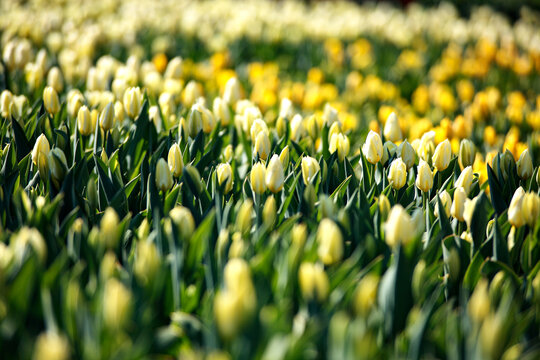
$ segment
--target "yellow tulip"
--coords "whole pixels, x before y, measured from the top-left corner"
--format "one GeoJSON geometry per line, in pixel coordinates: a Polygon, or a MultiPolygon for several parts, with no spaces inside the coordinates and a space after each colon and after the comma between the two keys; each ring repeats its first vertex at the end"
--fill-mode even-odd
{"type": "Polygon", "coordinates": [[[257,162],[252,168],[250,176],[251,185],[254,192],[258,194],[263,194],[266,190],[266,181],[265,183],[266,170],[265,166],[261,162],[257,162]]]}

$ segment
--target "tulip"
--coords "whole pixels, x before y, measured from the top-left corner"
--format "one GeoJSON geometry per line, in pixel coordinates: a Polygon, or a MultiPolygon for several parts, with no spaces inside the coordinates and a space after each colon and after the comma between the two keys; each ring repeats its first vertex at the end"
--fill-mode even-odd
{"type": "Polygon", "coordinates": [[[284,183],[284,173],[283,166],[277,154],[274,154],[268,164],[266,171],[266,185],[271,192],[276,193],[282,190],[284,183]]]}
{"type": "Polygon", "coordinates": [[[378,199],[377,202],[379,211],[381,215],[381,218],[383,221],[386,220],[391,209],[391,206],[389,201],[387,197],[383,194],[381,194],[378,199]]]}
{"type": "Polygon", "coordinates": [[[3,118],[8,119],[11,115],[12,108],[13,102],[13,97],[12,93],[8,90],[3,90],[0,96],[0,114],[3,118]]]}
{"type": "Polygon", "coordinates": [[[118,228],[119,222],[119,218],[116,212],[112,207],[108,207],[103,214],[100,223],[100,231],[99,235],[101,243],[108,249],[115,249],[117,245],[119,238],[118,228]]]}
{"type": "Polygon", "coordinates": [[[467,224],[468,228],[471,229],[472,221],[472,219],[478,198],[479,197],[475,197],[475,198],[471,200],[467,199],[465,201],[463,215],[464,220],[467,224]]]}
{"type": "Polygon", "coordinates": [[[70,352],[69,343],[66,337],[54,331],[48,331],[39,335],[36,341],[34,351],[34,360],[68,360],[70,357],[70,352]]]}
{"type": "Polygon", "coordinates": [[[264,131],[262,131],[258,133],[258,134],[255,141],[255,147],[254,145],[255,154],[258,154],[259,158],[265,160],[267,159],[269,154],[271,145],[269,139],[268,132],[264,131]]]}
{"type": "Polygon", "coordinates": [[[145,240],[140,240],[137,245],[137,250],[135,260],[133,267],[133,271],[135,275],[140,282],[144,284],[148,284],[153,280],[156,275],[160,265],[161,260],[156,246],[153,242],[145,240]]]}
{"type": "Polygon", "coordinates": [[[274,225],[277,213],[277,205],[274,196],[269,196],[264,205],[262,214],[263,220],[263,222],[268,228],[274,225]]]}
{"type": "Polygon", "coordinates": [[[344,158],[348,155],[350,148],[350,143],[348,138],[346,135],[339,133],[332,135],[330,140],[329,149],[330,153],[333,153],[337,151],[339,160],[344,162],[344,158]]]}
{"type": "Polygon", "coordinates": [[[418,173],[417,178],[415,183],[417,188],[424,192],[428,192],[432,188],[433,184],[433,175],[431,170],[428,164],[424,160],[420,160],[420,164],[418,166],[418,173]]]}
{"type": "Polygon", "coordinates": [[[287,169],[289,162],[289,147],[290,146],[286,145],[281,152],[279,156],[279,158],[281,162],[284,169],[287,169]]]}
{"type": "Polygon", "coordinates": [[[195,138],[198,133],[203,129],[203,125],[202,114],[197,107],[192,107],[189,113],[187,121],[187,126],[189,133],[190,138],[195,138]]]}
{"type": "Polygon", "coordinates": [[[427,162],[431,159],[434,152],[435,146],[435,141],[434,143],[435,135],[435,131],[428,131],[422,135],[420,141],[416,150],[419,158],[427,162]]]}
{"type": "Polygon", "coordinates": [[[236,219],[236,229],[241,232],[244,236],[250,233],[252,224],[253,202],[249,199],[243,202],[238,212],[236,219]]]}
{"type": "Polygon", "coordinates": [[[522,213],[526,223],[533,228],[540,216],[540,196],[533,192],[529,192],[524,195],[522,202],[522,213]]]}
{"type": "Polygon", "coordinates": [[[143,96],[139,87],[132,87],[127,89],[124,93],[123,100],[124,107],[127,114],[134,120],[139,114],[141,106],[142,106],[143,96]]]}
{"type": "MultiPolygon", "coordinates": [[[[446,216],[449,217],[451,213],[452,201],[452,199],[449,193],[445,190],[444,190],[438,195],[443,209],[444,209],[446,216]]],[[[436,217],[439,217],[439,208],[437,204],[436,203],[434,213],[436,217]]]]}
{"type": "Polygon", "coordinates": [[[121,124],[124,120],[125,116],[125,112],[124,107],[122,102],[118,101],[117,100],[114,104],[114,111],[116,123],[121,124]]]}
{"type": "Polygon", "coordinates": [[[468,195],[471,189],[472,183],[474,179],[473,175],[473,171],[471,166],[467,166],[467,167],[463,169],[460,175],[454,185],[456,188],[461,187],[465,190],[466,195],[468,195]]]}
{"type": "Polygon", "coordinates": [[[102,111],[99,118],[100,127],[106,132],[110,130],[113,127],[114,123],[115,114],[114,113],[114,106],[112,102],[109,102],[102,111]]]}
{"type": "Polygon", "coordinates": [[[103,318],[106,325],[112,329],[120,329],[126,326],[132,313],[132,293],[119,281],[114,278],[110,278],[106,283],[103,295],[103,318]]]}
{"type": "Polygon", "coordinates": [[[281,101],[280,106],[279,117],[282,118],[291,118],[293,114],[294,109],[293,108],[293,104],[291,100],[287,98],[283,98],[281,101]]]}
{"type": "Polygon", "coordinates": [[[327,103],[324,108],[322,117],[323,123],[325,123],[330,128],[333,124],[337,124],[339,120],[338,117],[338,111],[329,104],[327,103]]]}
{"type": "Polygon", "coordinates": [[[266,175],[266,169],[264,165],[260,161],[253,166],[251,171],[250,178],[252,189],[255,193],[260,194],[264,193],[266,189],[265,177],[266,175]]]}
{"type": "Polygon", "coordinates": [[[59,100],[58,95],[55,89],[49,86],[44,89],[43,94],[43,99],[44,105],[47,111],[52,115],[53,115],[57,114],[60,110],[60,104],[59,100]]]}
{"type": "Polygon", "coordinates": [[[231,165],[228,163],[223,163],[219,165],[218,166],[216,170],[218,181],[218,183],[222,186],[224,186],[224,192],[227,193],[231,191],[233,186],[233,175],[231,165]]]}
{"type": "Polygon", "coordinates": [[[396,112],[391,112],[386,121],[384,129],[384,135],[386,139],[394,143],[399,141],[402,140],[402,133],[400,128],[398,119],[395,113],[396,112]]]}
{"type": "Polygon", "coordinates": [[[303,124],[303,119],[301,115],[300,114],[296,114],[292,119],[290,123],[290,138],[295,141],[299,141],[304,136],[305,130],[303,124]]]}
{"type": "Polygon", "coordinates": [[[367,316],[374,305],[376,301],[377,296],[377,292],[379,284],[379,279],[376,275],[368,274],[362,278],[358,284],[355,295],[354,304],[355,309],[356,313],[363,316],[367,316]]]}
{"type": "Polygon", "coordinates": [[[525,215],[523,211],[523,202],[525,195],[525,193],[522,187],[519,187],[515,192],[512,198],[508,211],[508,220],[513,226],[517,228],[525,225],[526,221],[525,215]]]}
{"type": "Polygon", "coordinates": [[[320,166],[316,159],[313,158],[308,156],[304,156],[302,159],[302,165],[301,163],[302,170],[302,174],[305,185],[307,185],[312,182],[313,182],[314,179],[316,174],[320,171],[320,166]]]}
{"type": "Polygon", "coordinates": [[[66,171],[67,167],[67,161],[64,152],[59,148],[54,147],[48,154],[47,157],[47,161],[51,177],[57,184],[64,178],[66,171]]]}
{"type": "Polygon", "coordinates": [[[11,109],[11,116],[14,116],[17,120],[22,121],[23,121],[23,116],[26,115],[28,108],[28,101],[27,97],[23,95],[18,95],[20,96],[14,96],[13,99],[13,103],[11,109]]]}
{"type": "Polygon", "coordinates": [[[171,115],[175,113],[176,109],[176,106],[174,101],[174,97],[171,93],[164,92],[160,94],[158,101],[162,113],[166,120],[167,119],[171,116],[171,115]]]}
{"type": "Polygon", "coordinates": [[[465,203],[467,199],[467,194],[463,187],[457,187],[454,193],[454,197],[453,202],[451,208],[451,214],[452,216],[460,221],[464,221],[464,215],[465,203]]]}
{"type": "Polygon", "coordinates": [[[461,142],[460,147],[458,159],[459,164],[462,170],[467,167],[473,165],[475,158],[475,150],[474,145],[471,140],[467,139],[463,139],[461,142]]]}
{"type": "Polygon", "coordinates": [[[87,136],[93,133],[92,122],[91,115],[89,110],[86,106],[82,105],[78,111],[77,117],[77,121],[78,129],[79,133],[84,136],[87,136]]]}
{"type": "Polygon", "coordinates": [[[364,144],[362,148],[363,153],[366,158],[370,163],[375,164],[380,161],[383,155],[383,146],[380,135],[371,130],[368,135],[364,144]]]}
{"type": "Polygon", "coordinates": [[[393,206],[384,225],[385,239],[386,243],[391,247],[397,246],[400,242],[406,245],[416,236],[417,232],[414,227],[413,219],[401,205],[398,204],[393,206]]]}
{"type": "Polygon", "coordinates": [[[178,228],[183,239],[189,239],[192,235],[195,229],[195,221],[189,209],[181,205],[177,205],[169,212],[169,216],[173,222],[178,228]]]}
{"type": "Polygon", "coordinates": [[[399,146],[397,151],[400,156],[407,167],[407,169],[409,169],[414,165],[416,157],[416,152],[412,145],[406,140],[405,140],[399,146]]]}
{"type": "Polygon", "coordinates": [[[57,67],[52,67],[49,71],[47,78],[47,82],[48,86],[52,87],[55,91],[60,92],[63,90],[63,77],[61,72],[59,68],[57,67]]]}
{"type": "Polygon", "coordinates": [[[203,105],[201,103],[197,103],[192,106],[192,109],[196,109],[200,115],[202,129],[205,134],[209,134],[212,132],[216,125],[214,117],[212,113],[212,112],[203,105]]]}
{"type": "Polygon", "coordinates": [[[43,156],[46,160],[46,158],[50,150],[50,146],[48,140],[43,133],[37,139],[32,152],[32,160],[34,164],[35,165],[39,165],[39,158],[43,156]]]}
{"type": "Polygon", "coordinates": [[[443,140],[436,148],[432,159],[434,167],[440,172],[445,170],[449,165],[451,159],[452,153],[451,145],[448,139],[443,140]]]}
{"type": "Polygon", "coordinates": [[[165,71],[164,77],[167,79],[181,79],[183,68],[182,69],[183,62],[181,57],[175,57],[168,62],[167,67],[165,71]]]}
{"type": "Polygon", "coordinates": [[[480,323],[484,320],[489,313],[491,306],[488,291],[488,283],[486,279],[480,279],[475,287],[474,291],[469,300],[467,309],[471,317],[475,322],[480,323]]]}
{"type": "Polygon", "coordinates": [[[187,83],[182,94],[182,102],[184,106],[184,107],[189,108],[203,95],[202,92],[202,88],[200,84],[195,81],[192,80],[187,83]]]}
{"type": "Polygon", "coordinates": [[[327,298],[329,291],[329,280],[322,265],[305,262],[300,265],[298,272],[298,279],[301,292],[304,299],[308,301],[317,300],[315,301],[322,302],[327,298]]]}
{"type": "Polygon", "coordinates": [[[216,97],[213,102],[213,112],[215,117],[220,121],[223,126],[228,126],[230,122],[231,118],[230,110],[229,109],[228,105],[222,98],[218,97],[216,97]]]}
{"type": "Polygon", "coordinates": [[[173,175],[173,176],[178,178],[182,175],[184,166],[183,161],[183,157],[178,143],[174,143],[169,150],[168,155],[168,164],[170,171],[173,175]]]}
{"type": "Polygon", "coordinates": [[[325,218],[320,222],[317,233],[318,250],[317,253],[321,261],[326,265],[331,265],[341,260],[343,256],[343,238],[340,229],[332,220],[325,218]]]}
{"type": "Polygon", "coordinates": [[[534,171],[532,158],[530,154],[528,149],[525,149],[521,154],[516,164],[517,166],[517,172],[520,178],[524,180],[525,180],[532,176],[533,171],[534,171]]]}
{"type": "Polygon", "coordinates": [[[232,146],[233,145],[229,144],[224,148],[223,153],[223,157],[224,161],[230,163],[233,159],[234,155],[234,151],[232,146]]]}
{"type": "Polygon", "coordinates": [[[391,163],[388,175],[388,179],[393,188],[397,190],[401,189],[406,183],[407,179],[407,168],[405,164],[401,158],[397,158],[391,163]]]}
{"type": "Polygon", "coordinates": [[[162,191],[165,192],[171,188],[173,184],[172,174],[170,170],[167,162],[162,158],[160,158],[157,163],[156,166],[155,179],[157,188],[162,191]]]}
{"type": "Polygon", "coordinates": [[[239,80],[235,77],[231,77],[227,82],[224,89],[223,98],[226,103],[232,106],[234,106],[237,102],[243,96],[241,95],[242,91],[241,86],[239,80]]]}
{"type": "Polygon", "coordinates": [[[73,90],[73,89],[68,92],[67,99],[67,108],[68,114],[72,117],[78,116],[77,115],[79,110],[84,104],[84,98],[82,94],[79,90],[73,90]]]}

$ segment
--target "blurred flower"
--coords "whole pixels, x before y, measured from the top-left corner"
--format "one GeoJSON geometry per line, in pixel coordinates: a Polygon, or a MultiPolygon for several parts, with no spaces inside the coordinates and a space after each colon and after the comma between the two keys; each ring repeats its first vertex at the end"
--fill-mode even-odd
{"type": "Polygon", "coordinates": [[[341,232],[339,228],[332,220],[325,218],[320,222],[317,233],[318,250],[317,252],[320,260],[326,265],[331,265],[341,260],[343,256],[343,240],[341,232]]]}

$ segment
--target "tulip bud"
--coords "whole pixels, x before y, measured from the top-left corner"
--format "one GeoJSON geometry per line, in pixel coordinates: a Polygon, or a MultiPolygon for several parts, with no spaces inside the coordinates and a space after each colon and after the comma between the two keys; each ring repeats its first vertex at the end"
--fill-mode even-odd
{"type": "Polygon", "coordinates": [[[316,159],[313,158],[308,156],[304,156],[302,159],[302,165],[301,163],[302,170],[302,174],[305,185],[309,185],[308,184],[313,182],[317,173],[320,171],[320,166],[316,159]]]}
{"type": "Polygon", "coordinates": [[[119,218],[116,212],[112,207],[108,207],[103,214],[100,223],[100,235],[99,233],[100,240],[108,249],[112,249],[116,248],[120,235],[118,231],[119,218]]]}
{"type": "Polygon", "coordinates": [[[280,104],[279,117],[284,118],[288,118],[292,117],[294,111],[293,106],[293,104],[290,99],[286,98],[283,98],[280,104]]]}
{"type": "Polygon", "coordinates": [[[3,118],[7,119],[10,118],[12,109],[13,101],[13,97],[12,93],[8,90],[3,90],[0,96],[0,114],[3,118]]]}
{"type": "Polygon", "coordinates": [[[137,118],[139,114],[143,99],[143,95],[139,87],[132,87],[127,89],[124,93],[123,100],[124,107],[127,114],[133,119],[137,118]]]}
{"type": "Polygon", "coordinates": [[[414,165],[416,157],[416,152],[412,145],[406,140],[402,142],[398,148],[398,153],[407,167],[407,170],[411,168],[414,165]]]}
{"type": "Polygon", "coordinates": [[[195,229],[195,222],[193,217],[189,209],[180,205],[176,205],[169,213],[169,216],[173,222],[177,227],[180,231],[181,235],[183,239],[189,239],[192,235],[195,229]]]}
{"type": "Polygon", "coordinates": [[[59,68],[57,67],[52,67],[49,71],[47,78],[47,85],[55,89],[55,91],[60,92],[63,90],[63,77],[61,72],[59,68]]]}
{"type": "Polygon", "coordinates": [[[386,222],[384,225],[385,239],[386,243],[391,247],[396,247],[400,242],[406,245],[412,240],[413,240],[417,233],[414,227],[413,219],[401,205],[397,204],[391,209],[386,222]]]}
{"type": "Polygon", "coordinates": [[[182,102],[184,106],[184,107],[189,108],[194,104],[196,100],[202,96],[202,88],[200,84],[192,80],[188,82],[182,94],[182,102]]]}
{"type": "Polygon", "coordinates": [[[234,106],[239,99],[241,99],[242,95],[241,96],[242,91],[240,83],[236,77],[231,77],[227,82],[224,89],[223,98],[225,102],[232,106],[234,106]]]}
{"type": "Polygon", "coordinates": [[[282,117],[279,117],[276,122],[276,129],[277,133],[280,138],[284,136],[287,130],[287,126],[288,127],[286,118],[282,117]]]}
{"type": "Polygon", "coordinates": [[[350,148],[350,144],[349,140],[347,136],[340,133],[332,134],[330,141],[329,148],[330,153],[333,153],[337,151],[339,160],[344,162],[344,158],[348,155],[350,148]]]}
{"type": "Polygon", "coordinates": [[[292,244],[294,244],[298,246],[303,247],[307,238],[307,228],[306,224],[302,223],[299,223],[294,225],[291,231],[291,236],[292,244]]]}
{"type": "Polygon", "coordinates": [[[230,144],[226,146],[223,151],[223,155],[222,155],[225,162],[231,163],[233,159],[234,155],[234,151],[232,145],[230,144]]]}
{"type": "Polygon", "coordinates": [[[79,133],[84,136],[87,136],[92,134],[94,130],[92,127],[92,121],[89,109],[85,106],[83,104],[78,111],[77,117],[77,121],[78,129],[79,133]]]}
{"type": "Polygon", "coordinates": [[[432,159],[434,167],[440,172],[445,170],[449,165],[452,156],[452,152],[451,145],[448,139],[446,139],[436,147],[435,152],[432,159]]]}
{"type": "Polygon", "coordinates": [[[32,90],[38,89],[41,85],[43,80],[43,72],[42,68],[38,65],[33,63],[27,63],[24,70],[26,83],[28,84],[28,87],[32,90]]]}
{"type": "Polygon", "coordinates": [[[168,62],[166,70],[164,75],[166,79],[181,79],[182,74],[183,70],[182,65],[183,65],[183,61],[181,57],[175,57],[168,62]]]}
{"type": "Polygon", "coordinates": [[[202,115],[200,111],[196,108],[192,107],[189,113],[187,123],[189,134],[190,137],[193,138],[202,130],[203,126],[202,115]]]}
{"type": "Polygon", "coordinates": [[[386,220],[391,209],[391,206],[389,201],[387,197],[383,194],[381,194],[378,199],[377,201],[379,212],[381,216],[381,220],[385,221],[386,220]]]}
{"type": "Polygon", "coordinates": [[[363,153],[366,158],[370,163],[375,164],[381,160],[383,155],[383,146],[381,138],[378,134],[371,130],[368,135],[364,144],[362,148],[363,153]]]}
{"type": "Polygon", "coordinates": [[[109,102],[102,111],[100,115],[99,124],[100,122],[100,127],[106,132],[110,130],[113,127],[114,123],[114,106],[112,102],[109,102]]]}
{"type": "Polygon", "coordinates": [[[269,196],[265,203],[263,210],[263,223],[269,228],[274,225],[275,219],[276,221],[277,208],[276,201],[274,197],[275,196],[269,196]]]}
{"type": "Polygon", "coordinates": [[[376,275],[368,274],[361,279],[356,290],[354,305],[356,313],[362,316],[367,316],[373,307],[376,301],[379,282],[379,279],[376,275]]]}
{"type": "Polygon", "coordinates": [[[68,360],[70,357],[70,351],[69,344],[68,340],[64,336],[53,331],[47,331],[39,335],[36,341],[34,351],[34,360],[68,360]]]}
{"type": "Polygon", "coordinates": [[[255,154],[258,154],[259,158],[265,160],[267,159],[269,154],[271,145],[269,139],[268,132],[264,131],[262,131],[258,133],[258,134],[255,141],[255,154]]]}
{"type": "Polygon", "coordinates": [[[222,98],[218,97],[216,97],[213,102],[213,112],[215,117],[220,121],[223,126],[228,126],[230,122],[231,118],[230,110],[229,109],[228,105],[222,98]]]}
{"type": "Polygon", "coordinates": [[[290,123],[290,138],[295,141],[297,141],[297,142],[301,140],[305,134],[305,130],[303,124],[303,119],[301,115],[300,114],[296,114],[292,119],[290,123]]]}
{"type": "Polygon", "coordinates": [[[477,283],[473,293],[469,300],[468,307],[468,311],[472,319],[478,323],[482,322],[490,312],[490,300],[488,294],[488,283],[486,279],[482,278],[477,283]]]}
{"type": "Polygon", "coordinates": [[[260,194],[264,193],[266,190],[265,175],[266,177],[266,169],[264,165],[260,161],[253,166],[251,171],[250,178],[252,189],[255,193],[260,194]]]}
{"type": "Polygon", "coordinates": [[[120,329],[126,326],[131,316],[132,308],[132,294],[121,282],[114,278],[109,278],[105,285],[103,303],[103,318],[106,325],[111,329],[120,329]]]}
{"type": "Polygon", "coordinates": [[[540,196],[533,192],[525,193],[522,203],[522,212],[526,223],[533,229],[540,216],[540,196]]]}
{"type": "Polygon", "coordinates": [[[156,164],[156,168],[155,179],[157,188],[162,191],[165,192],[169,190],[172,187],[173,183],[172,175],[167,162],[161,157],[156,164]]]}
{"type": "Polygon", "coordinates": [[[48,165],[51,177],[55,182],[58,185],[60,181],[62,181],[66,173],[67,165],[67,161],[64,152],[59,148],[54,147],[48,154],[47,159],[48,165]]]}
{"type": "Polygon", "coordinates": [[[289,162],[289,147],[290,146],[286,145],[281,152],[279,156],[279,158],[282,164],[283,168],[283,169],[287,169],[289,162]]]}
{"type": "Polygon", "coordinates": [[[454,185],[457,188],[462,187],[465,191],[466,195],[468,195],[471,189],[472,183],[474,178],[473,175],[473,171],[471,166],[467,166],[467,167],[463,169],[460,175],[454,185]]]}
{"type": "Polygon", "coordinates": [[[141,283],[145,284],[149,284],[154,278],[159,268],[161,260],[158,253],[157,248],[154,243],[146,240],[140,240],[137,245],[137,249],[135,261],[133,266],[133,270],[135,275],[141,283]]]}
{"type": "Polygon", "coordinates": [[[172,174],[177,178],[181,176],[183,172],[184,163],[183,162],[183,157],[178,143],[174,143],[171,147],[168,153],[168,162],[169,168],[172,174]]]}
{"type": "Polygon", "coordinates": [[[508,211],[508,220],[513,226],[517,228],[525,225],[526,220],[525,219],[523,209],[523,201],[525,193],[522,187],[519,187],[515,192],[512,198],[508,211]]]}
{"type": "Polygon", "coordinates": [[[82,94],[79,90],[78,90],[73,89],[68,92],[67,99],[67,109],[69,116],[73,117],[77,116],[79,110],[84,104],[84,98],[82,94]]]}
{"type": "Polygon", "coordinates": [[[534,171],[532,158],[530,154],[528,149],[525,149],[521,154],[516,164],[517,166],[517,172],[521,179],[525,180],[532,176],[533,171],[534,171]]]}
{"type": "Polygon", "coordinates": [[[338,111],[329,104],[327,102],[324,107],[322,119],[325,124],[329,127],[330,127],[335,123],[339,122],[338,115],[338,111]]]}
{"type": "Polygon", "coordinates": [[[467,194],[463,187],[457,187],[454,193],[454,197],[453,202],[451,208],[451,212],[452,216],[460,221],[464,221],[465,200],[466,201],[467,199],[467,194]]]}
{"type": "Polygon", "coordinates": [[[386,139],[394,143],[399,141],[402,140],[402,133],[400,128],[398,119],[395,113],[396,112],[391,112],[386,121],[384,129],[384,135],[386,139]]]}
{"type": "Polygon", "coordinates": [[[237,230],[241,232],[245,237],[250,232],[252,224],[253,202],[249,199],[244,201],[241,206],[238,212],[236,219],[236,226],[237,230]]]}
{"type": "Polygon", "coordinates": [[[195,109],[199,112],[201,121],[202,129],[205,134],[210,134],[216,126],[213,114],[203,105],[201,103],[197,103],[192,106],[192,109],[195,109]]]}
{"type": "MultiPolygon", "coordinates": [[[[442,206],[444,210],[447,217],[449,217],[451,213],[452,201],[452,199],[449,193],[445,190],[444,190],[438,195],[442,206]]],[[[436,203],[434,213],[436,217],[439,217],[439,213],[438,206],[436,203]]]]}
{"type": "Polygon", "coordinates": [[[305,262],[300,265],[298,272],[298,279],[300,288],[303,298],[307,301],[315,300],[322,303],[327,297],[329,292],[329,286],[330,288],[328,277],[323,268],[320,264],[316,264],[305,262]]]}
{"type": "Polygon", "coordinates": [[[60,110],[60,105],[58,95],[55,89],[49,86],[44,89],[43,95],[43,99],[44,105],[47,111],[52,115],[53,115],[57,114],[60,110]]]}
{"type": "Polygon", "coordinates": [[[458,159],[459,164],[462,170],[467,167],[473,165],[475,158],[475,149],[474,145],[472,141],[468,139],[464,139],[461,141],[458,159]]]}
{"type": "Polygon", "coordinates": [[[388,175],[388,179],[393,188],[397,190],[401,189],[406,183],[407,179],[407,168],[405,164],[401,158],[397,158],[391,163],[388,175]]]}
{"type": "Polygon", "coordinates": [[[475,197],[475,198],[471,200],[467,199],[465,201],[463,215],[463,217],[469,229],[471,229],[472,219],[472,218],[478,197],[475,197]]]}
{"type": "Polygon", "coordinates": [[[418,166],[418,175],[415,183],[417,188],[424,192],[428,192],[432,188],[433,184],[433,175],[431,170],[428,164],[424,160],[420,160],[420,164],[418,166]]]}
{"type": "Polygon", "coordinates": [[[233,175],[231,165],[228,163],[223,163],[219,165],[218,166],[216,170],[217,174],[218,182],[221,186],[224,186],[224,192],[227,193],[231,191],[233,186],[233,175]]]}
{"type": "Polygon", "coordinates": [[[343,240],[341,232],[339,228],[332,220],[325,218],[320,222],[317,233],[318,250],[317,252],[320,260],[326,265],[331,265],[341,260],[343,256],[343,240]]]}
{"type": "Polygon", "coordinates": [[[48,141],[44,134],[41,134],[37,139],[32,152],[32,160],[34,165],[38,167],[41,176],[45,176],[48,172],[47,167],[47,156],[50,150],[50,146],[48,141]]]}
{"type": "Polygon", "coordinates": [[[20,96],[14,96],[13,99],[13,103],[11,109],[11,116],[14,116],[18,121],[22,121],[26,118],[26,114],[29,106],[27,97],[23,95],[18,95],[20,96]]]}
{"type": "Polygon", "coordinates": [[[266,171],[266,185],[271,192],[276,193],[282,190],[284,183],[284,172],[282,164],[277,154],[274,154],[268,164],[266,171]]]}

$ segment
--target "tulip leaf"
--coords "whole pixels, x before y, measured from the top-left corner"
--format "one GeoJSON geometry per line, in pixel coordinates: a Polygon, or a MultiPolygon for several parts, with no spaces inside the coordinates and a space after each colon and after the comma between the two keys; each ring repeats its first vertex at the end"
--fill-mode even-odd
{"type": "Polygon", "coordinates": [[[507,209],[508,205],[505,200],[503,194],[503,190],[493,170],[489,164],[487,164],[487,169],[488,181],[490,188],[490,192],[491,202],[497,214],[500,215],[507,209]]]}
{"type": "Polygon", "coordinates": [[[13,131],[16,148],[17,160],[20,161],[29,153],[32,151],[32,147],[25,135],[24,131],[19,124],[15,119],[11,118],[11,123],[13,131]]]}
{"type": "Polygon", "coordinates": [[[493,228],[492,236],[493,240],[493,258],[497,261],[508,264],[509,262],[509,254],[506,239],[502,235],[498,220],[498,217],[495,217],[493,228]]]}

